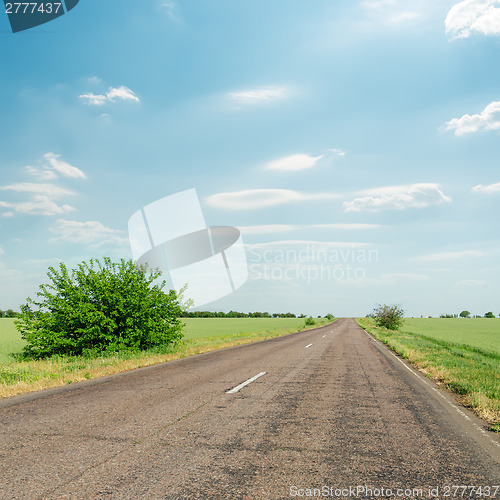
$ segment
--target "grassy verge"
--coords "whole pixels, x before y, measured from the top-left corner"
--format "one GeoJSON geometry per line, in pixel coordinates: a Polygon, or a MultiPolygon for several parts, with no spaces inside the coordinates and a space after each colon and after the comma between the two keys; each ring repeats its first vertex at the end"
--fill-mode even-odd
{"type": "Polygon", "coordinates": [[[27,392],[65,385],[80,381],[122,372],[136,368],[173,360],[220,349],[272,338],[320,326],[327,323],[327,319],[317,319],[315,327],[304,327],[305,319],[269,319],[262,321],[256,319],[208,318],[206,319],[186,319],[185,337],[178,345],[165,348],[134,353],[119,353],[104,355],[96,358],[74,357],[63,358],[55,357],[44,360],[18,361],[11,355],[21,351],[24,343],[11,320],[0,319],[0,397],[7,397],[27,392]]]}
{"type": "MultiPolygon", "coordinates": [[[[411,320],[397,332],[376,327],[370,318],[357,319],[359,325],[401,356],[407,359],[427,376],[454,393],[460,402],[471,409],[479,416],[491,424],[491,431],[500,431],[500,350],[488,349],[474,345],[480,323],[471,323],[475,320],[456,320],[455,329],[458,331],[465,326],[470,329],[471,334],[467,337],[456,333],[461,342],[452,342],[447,328],[440,339],[439,329],[429,329],[430,335],[426,335],[426,320],[411,320]],[[468,337],[471,343],[463,343],[468,337]]],[[[498,332],[493,331],[490,345],[494,345],[498,332]]],[[[481,345],[485,339],[481,337],[481,345]]]]}

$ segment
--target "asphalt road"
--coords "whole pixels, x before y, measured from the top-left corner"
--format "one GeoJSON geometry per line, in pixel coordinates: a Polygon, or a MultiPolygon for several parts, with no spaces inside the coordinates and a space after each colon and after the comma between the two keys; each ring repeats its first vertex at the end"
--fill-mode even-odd
{"type": "Polygon", "coordinates": [[[371,338],[349,318],[320,329],[199,356],[61,388],[0,400],[0,499],[49,498],[99,499],[104,498],[203,499],[215,498],[246,499],[303,498],[315,494],[324,498],[390,498],[429,498],[429,487],[437,498],[461,498],[462,491],[451,486],[480,486],[493,497],[494,489],[485,489],[500,484],[500,436],[485,431],[486,426],[450,397],[371,338]],[[236,392],[226,392],[259,374],[257,378],[236,392]],[[402,489],[417,489],[405,497],[402,489]]]}

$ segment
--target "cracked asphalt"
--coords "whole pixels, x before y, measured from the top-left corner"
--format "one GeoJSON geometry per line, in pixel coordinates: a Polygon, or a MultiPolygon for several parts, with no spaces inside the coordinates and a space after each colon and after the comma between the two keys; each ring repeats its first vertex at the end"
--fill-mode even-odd
{"type": "Polygon", "coordinates": [[[0,400],[0,499],[137,499],[274,499],[315,496],[338,498],[350,487],[372,488],[372,492],[357,491],[348,498],[374,498],[378,490],[418,489],[415,493],[398,498],[429,498],[429,488],[437,488],[442,499],[450,485],[491,486],[500,485],[500,436],[485,431],[487,426],[423,376],[414,371],[382,345],[370,338],[352,319],[341,319],[326,327],[63,387],[0,400]],[[267,372],[232,395],[226,392],[261,372],[267,372]]]}

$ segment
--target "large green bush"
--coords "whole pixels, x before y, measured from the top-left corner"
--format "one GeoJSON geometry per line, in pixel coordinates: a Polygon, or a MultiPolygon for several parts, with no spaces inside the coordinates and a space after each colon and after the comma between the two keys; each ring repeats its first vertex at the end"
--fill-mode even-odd
{"type": "Polygon", "coordinates": [[[21,313],[16,323],[18,329],[27,343],[24,352],[26,356],[38,358],[54,355],[75,355],[99,353],[104,351],[139,350],[174,343],[182,338],[181,307],[175,291],[163,292],[164,283],[153,284],[161,275],[160,271],[147,272],[145,268],[137,268],[131,259],[115,263],[105,257],[101,263],[97,258],[80,264],[70,272],[62,262],[57,270],[51,266],[47,274],[51,283],[42,285],[37,293],[37,300],[27,299],[27,303],[21,306],[21,313]]]}

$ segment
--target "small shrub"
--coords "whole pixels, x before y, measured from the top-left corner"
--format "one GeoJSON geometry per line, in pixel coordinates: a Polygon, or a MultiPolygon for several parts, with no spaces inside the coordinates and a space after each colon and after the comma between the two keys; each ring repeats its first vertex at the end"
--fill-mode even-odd
{"type": "Polygon", "coordinates": [[[316,323],[312,317],[307,317],[309,318],[306,318],[305,322],[305,326],[312,326],[316,324],[316,323]]]}
{"type": "Polygon", "coordinates": [[[15,324],[26,342],[24,353],[25,357],[41,358],[51,356],[94,355],[106,351],[137,351],[176,342],[182,338],[182,324],[179,319],[182,311],[175,291],[163,292],[164,282],[158,285],[152,283],[162,275],[158,270],[147,274],[146,268],[137,268],[131,259],[114,263],[108,257],[102,262],[92,258],[89,263],[83,262],[71,271],[61,262],[58,270],[50,266],[47,276],[52,283],[41,285],[36,295],[38,300],[27,299],[27,303],[21,306],[21,313],[15,324]]]}
{"type": "Polygon", "coordinates": [[[376,325],[391,330],[396,330],[402,325],[404,321],[403,316],[404,316],[404,312],[399,305],[382,305],[378,304],[378,306],[374,310],[372,314],[376,325]]]}

